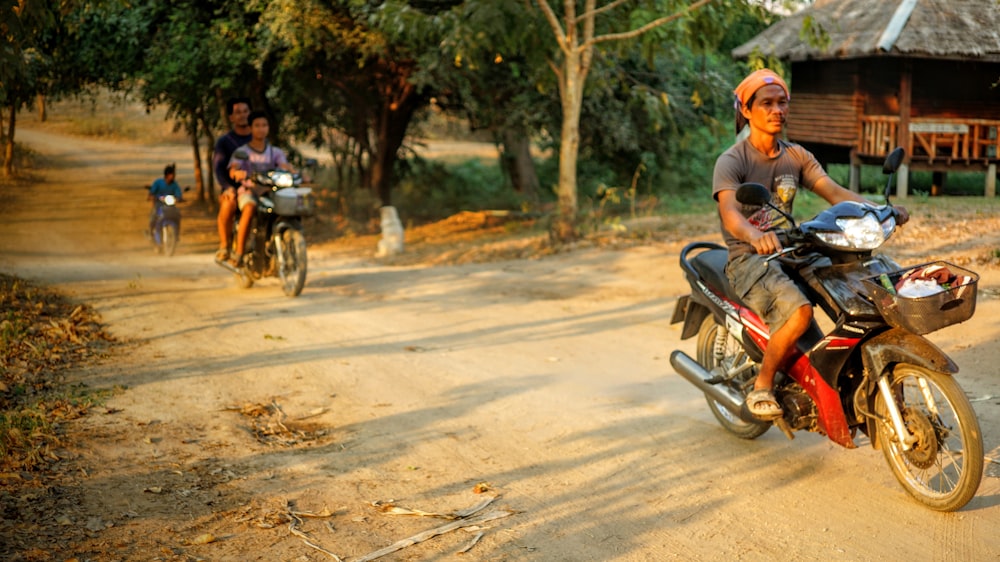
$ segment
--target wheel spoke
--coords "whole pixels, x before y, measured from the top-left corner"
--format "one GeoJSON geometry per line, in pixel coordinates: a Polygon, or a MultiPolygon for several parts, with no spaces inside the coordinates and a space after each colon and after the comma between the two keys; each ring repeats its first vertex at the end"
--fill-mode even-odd
{"type": "MultiPolygon", "coordinates": [[[[884,443],[885,455],[897,478],[910,494],[930,507],[944,511],[952,511],[963,506],[974,496],[982,475],[982,441],[975,414],[964,393],[952,377],[909,365],[901,365],[890,374],[893,396],[899,399],[897,404],[905,420],[906,429],[917,439],[912,448],[904,451],[893,428],[884,421],[877,426],[884,443]]],[[[881,393],[877,402],[880,415],[888,415],[887,404],[881,393]]]]}
{"type": "Polygon", "coordinates": [[[929,412],[932,413],[934,418],[940,418],[934,394],[926,379],[922,377],[917,377],[916,379],[924,399],[924,402],[929,412]]]}
{"type": "MultiPolygon", "coordinates": [[[[697,360],[706,370],[721,374],[725,377],[717,386],[728,386],[731,392],[737,392],[745,396],[747,386],[753,384],[753,379],[756,375],[756,364],[747,356],[740,343],[724,326],[716,323],[713,316],[705,318],[699,331],[697,360]]],[[[706,397],[710,409],[714,416],[725,429],[743,439],[754,439],[765,433],[770,427],[771,423],[748,423],[710,397],[706,397]]]]}

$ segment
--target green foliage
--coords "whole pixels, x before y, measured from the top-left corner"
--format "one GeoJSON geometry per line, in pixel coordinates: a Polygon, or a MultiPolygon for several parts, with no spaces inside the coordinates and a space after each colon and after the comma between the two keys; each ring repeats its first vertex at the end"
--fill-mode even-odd
{"type": "MultiPolygon", "coordinates": [[[[537,2],[497,2],[493,0],[166,0],[108,0],[76,4],[64,20],[78,74],[122,90],[138,85],[142,100],[150,106],[163,105],[190,135],[225,129],[219,106],[232,95],[251,95],[257,108],[271,112],[273,141],[293,137],[327,149],[335,160],[337,191],[361,201],[360,191],[371,190],[386,203],[390,190],[414,207],[416,197],[427,197],[430,208],[466,207],[472,194],[442,180],[422,184],[418,177],[437,177],[441,172],[422,163],[395,166],[405,137],[431,103],[467,120],[475,131],[484,131],[502,147],[512,140],[528,138],[557,154],[562,115],[555,72],[561,60],[552,30],[537,2]],[[442,203],[434,185],[457,199],[454,205],[442,203]]],[[[714,159],[731,137],[731,89],[746,69],[729,58],[729,50],[764,28],[772,17],[757,1],[715,2],[635,39],[600,44],[587,85],[581,125],[580,195],[592,197],[601,189],[633,186],[639,195],[671,195],[697,189],[709,182],[714,159]]],[[[640,0],[611,4],[594,20],[597,34],[629,31],[690,6],[688,0],[640,0]]],[[[511,202],[518,199],[509,180],[486,184],[487,206],[503,191],[511,202]]],[[[557,177],[549,161],[538,170],[545,200],[557,177]]],[[[449,174],[480,174],[468,169],[448,169],[449,174]]],[[[563,3],[550,2],[558,17],[562,17],[563,3]]]]}
{"type": "MultiPolygon", "coordinates": [[[[971,195],[980,196],[984,195],[986,172],[953,172],[946,175],[941,193],[951,195],[971,195]]],[[[887,177],[882,173],[881,166],[873,165],[863,165],[861,169],[860,185],[862,192],[881,195],[885,188],[887,177]]],[[[931,193],[934,181],[934,174],[929,171],[911,171],[909,179],[909,191],[915,195],[931,193]]],[[[845,186],[849,184],[850,167],[846,164],[830,164],[828,168],[828,172],[832,179],[845,186]]],[[[893,180],[893,189],[896,184],[893,180]]]]}
{"type": "Polygon", "coordinates": [[[4,315],[3,320],[0,320],[0,352],[6,352],[11,346],[20,342],[24,337],[29,326],[28,323],[18,316],[13,310],[8,310],[4,315]]]}
{"type": "Polygon", "coordinates": [[[416,157],[401,163],[400,181],[396,194],[396,205],[407,219],[420,222],[440,219],[461,211],[472,210],[520,210],[524,203],[521,197],[509,189],[506,180],[496,164],[488,165],[477,159],[451,164],[416,157]]]}
{"type": "Polygon", "coordinates": [[[62,40],[54,46],[61,74],[58,90],[73,93],[92,85],[105,86],[114,89],[128,88],[132,78],[141,67],[145,45],[143,39],[151,35],[150,23],[147,19],[148,9],[144,6],[132,6],[117,0],[107,0],[103,2],[78,4],[64,16],[62,40]]]}
{"type": "Polygon", "coordinates": [[[96,390],[80,386],[47,390],[30,396],[22,385],[13,389],[6,409],[0,409],[0,471],[22,470],[29,471],[38,469],[54,457],[53,448],[59,444],[59,421],[84,415],[88,409],[100,405],[117,390],[96,390]]]}
{"type": "Polygon", "coordinates": [[[803,26],[799,34],[800,39],[812,47],[816,47],[821,50],[825,50],[829,47],[831,40],[825,28],[811,16],[806,16],[803,21],[803,26]]]}

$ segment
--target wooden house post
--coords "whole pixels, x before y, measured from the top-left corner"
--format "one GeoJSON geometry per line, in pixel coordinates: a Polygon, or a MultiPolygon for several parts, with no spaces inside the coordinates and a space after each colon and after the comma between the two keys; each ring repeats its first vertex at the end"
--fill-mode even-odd
{"type": "Polygon", "coordinates": [[[910,126],[912,95],[912,63],[908,60],[904,60],[901,65],[899,94],[899,127],[897,133],[897,146],[903,147],[906,152],[906,157],[897,176],[897,197],[907,197],[909,164],[913,153],[912,137],[910,133],[910,126]]]}
{"type": "Polygon", "coordinates": [[[861,169],[862,163],[857,153],[857,147],[855,146],[850,150],[849,161],[849,189],[856,193],[860,193],[861,187],[861,169]]]}

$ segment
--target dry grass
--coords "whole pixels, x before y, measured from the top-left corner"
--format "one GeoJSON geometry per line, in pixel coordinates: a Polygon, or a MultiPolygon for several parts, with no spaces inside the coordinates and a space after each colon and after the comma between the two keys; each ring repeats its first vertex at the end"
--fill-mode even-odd
{"type": "MultiPolygon", "coordinates": [[[[166,143],[187,143],[186,136],[181,132],[175,131],[174,121],[166,119],[166,111],[164,107],[146,108],[140,103],[121,94],[99,92],[92,96],[50,101],[46,107],[45,128],[50,131],[75,136],[83,136],[108,140],[119,140],[152,145],[166,143]]],[[[38,109],[34,111],[22,111],[18,117],[18,124],[35,125],[40,123],[38,109]]]]}
{"type": "MultiPolygon", "coordinates": [[[[111,339],[103,329],[92,308],[82,305],[74,305],[52,291],[36,287],[16,277],[0,274],[0,362],[0,473],[38,470],[51,460],[58,460],[53,451],[59,442],[57,427],[59,421],[74,418],[84,414],[95,398],[63,384],[62,375],[67,368],[107,355],[111,339]]],[[[10,480],[4,477],[0,484],[10,480]]]]}

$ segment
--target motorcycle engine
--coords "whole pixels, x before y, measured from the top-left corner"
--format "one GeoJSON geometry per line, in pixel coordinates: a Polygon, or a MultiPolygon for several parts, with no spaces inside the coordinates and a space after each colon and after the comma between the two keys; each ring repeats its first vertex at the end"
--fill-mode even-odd
{"type": "Polygon", "coordinates": [[[778,395],[785,413],[784,417],[793,431],[806,429],[813,432],[817,427],[817,413],[814,401],[799,384],[794,383],[781,389],[778,395]]]}

